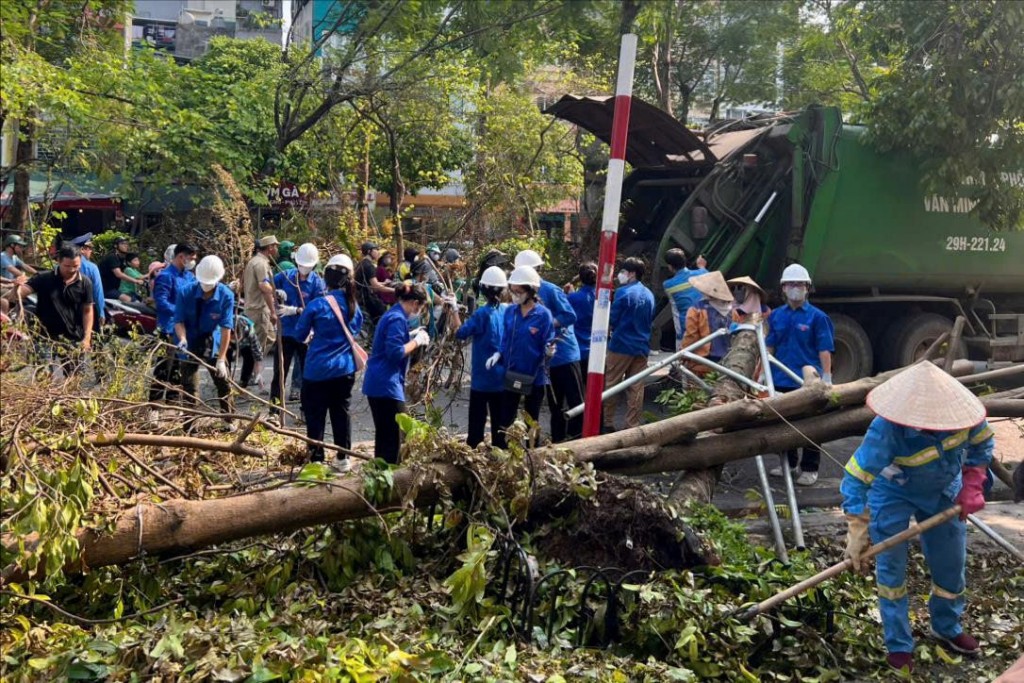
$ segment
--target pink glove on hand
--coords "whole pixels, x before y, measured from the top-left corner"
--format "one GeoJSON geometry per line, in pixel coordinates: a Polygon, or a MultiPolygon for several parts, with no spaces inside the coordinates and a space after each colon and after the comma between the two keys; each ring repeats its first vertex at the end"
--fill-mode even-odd
{"type": "Polygon", "coordinates": [[[983,487],[987,478],[986,467],[982,466],[964,467],[962,471],[962,488],[955,502],[962,507],[960,518],[965,521],[967,516],[983,509],[985,505],[983,487]]]}

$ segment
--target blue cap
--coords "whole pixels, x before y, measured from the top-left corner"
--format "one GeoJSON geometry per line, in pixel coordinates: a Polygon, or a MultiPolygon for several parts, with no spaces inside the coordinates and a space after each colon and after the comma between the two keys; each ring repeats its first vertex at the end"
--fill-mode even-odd
{"type": "Polygon", "coordinates": [[[92,241],[94,236],[93,233],[90,232],[75,238],[71,242],[71,244],[80,247],[92,241]]]}

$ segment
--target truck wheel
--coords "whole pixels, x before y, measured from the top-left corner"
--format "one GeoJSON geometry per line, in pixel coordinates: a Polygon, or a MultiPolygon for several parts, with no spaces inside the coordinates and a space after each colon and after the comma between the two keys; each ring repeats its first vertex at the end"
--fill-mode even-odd
{"type": "MultiPolygon", "coordinates": [[[[931,345],[936,340],[943,334],[952,330],[953,321],[941,315],[933,313],[919,313],[907,319],[902,326],[902,331],[894,345],[893,367],[898,368],[910,365],[920,359],[931,345]]],[[[954,353],[955,358],[967,358],[967,345],[961,337],[954,353]]],[[[945,354],[945,348],[940,353],[945,354]]]]}
{"type": "Polygon", "coordinates": [[[873,352],[870,340],[863,328],[856,320],[849,316],[842,314],[830,314],[834,329],[833,382],[837,384],[848,382],[871,375],[873,368],[873,352]]]}

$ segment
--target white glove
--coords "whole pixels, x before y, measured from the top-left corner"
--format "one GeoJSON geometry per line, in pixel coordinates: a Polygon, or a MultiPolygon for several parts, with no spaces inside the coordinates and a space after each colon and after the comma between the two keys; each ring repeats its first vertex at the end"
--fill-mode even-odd
{"type": "Polygon", "coordinates": [[[823,383],[830,387],[833,385],[832,373],[822,373],[822,379],[823,383]]]}
{"type": "Polygon", "coordinates": [[[275,296],[278,302],[282,304],[287,301],[287,291],[280,289],[275,289],[275,296]]]}
{"type": "Polygon", "coordinates": [[[549,343],[545,348],[545,356],[550,359],[555,354],[556,348],[554,343],[549,343]]]}
{"type": "Polygon", "coordinates": [[[188,343],[186,339],[179,339],[176,345],[177,349],[182,352],[186,352],[188,349],[188,343]]]}
{"type": "Polygon", "coordinates": [[[447,305],[453,307],[457,306],[457,297],[453,294],[449,294],[442,297],[442,301],[447,305]]]}
{"type": "Polygon", "coordinates": [[[295,306],[289,306],[285,305],[278,308],[278,316],[283,317],[297,315],[300,313],[301,309],[295,306]]]}
{"type": "Polygon", "coordinates": [[[216,370],[216,374],[218,378],[224,379],[228,379],[229,375],[229,370],[225,359],[218,359],[215,366],[216,370]]]}
{"type": "Polygon", "coordinates": [[[414,333],[413,340],[418,347],[427,347],[430,343],[430,337],[426,330],[421,328],[414,333]]]}
{"type": "Polygon", "coordinates": [[[485,360],[485,369],[490,370],[500,361],[501,357],[500,352],[496,352],[485,360]]]}

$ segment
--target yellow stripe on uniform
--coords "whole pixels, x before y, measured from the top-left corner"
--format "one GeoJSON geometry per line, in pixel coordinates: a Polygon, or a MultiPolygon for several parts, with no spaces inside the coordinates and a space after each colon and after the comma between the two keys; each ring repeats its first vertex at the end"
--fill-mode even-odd
{"type": "Polygon", "coordinates": [[[849,460],[845,467],[845,471],[864,483],[870,485],[871,485],[876,476],[861,468],[854,455],[849,460]]]}
{"type": "Polygon", "coordinates": [[[922,466],[939,458],[939,451],[934,447],[929,447],[909,456],[894,457],[894,462],[898,465],[911,467],[922,466]]]}
{"type": "Polygon", "coordinates": [[[673,294],[688,290],[694,286],[688,282],[684,282],[669,288],[664,291],[669,295],[673,294]]]}
{"type": "Polygon", "coordinates": [[[990,426],[986,425],[986,427],[970,439],[970,445],[977,445],[994,436],[994,432],[990,426]]]}
{"type": "Polygon", "coordinates": [[[942,445],[944,450],[948,451],[957,447],[964,443],[968,437],[968,430],[963,430],[950,436],[943,440],[942,445]]]}
{"type": "Polygon", "coordinates": [[[963,593],[956,593],[948,591],[933,583],[931,592],[933,596],[950,600],[957,600],[963,593]]]}
{"type": "Polygon", "coordinates": [[[877,593],[881,598],[891,600],[898,600],[907,596],[907,592],[906,583],[893,587],[885,586],[881,584],[877,584],[877,593]]]}

